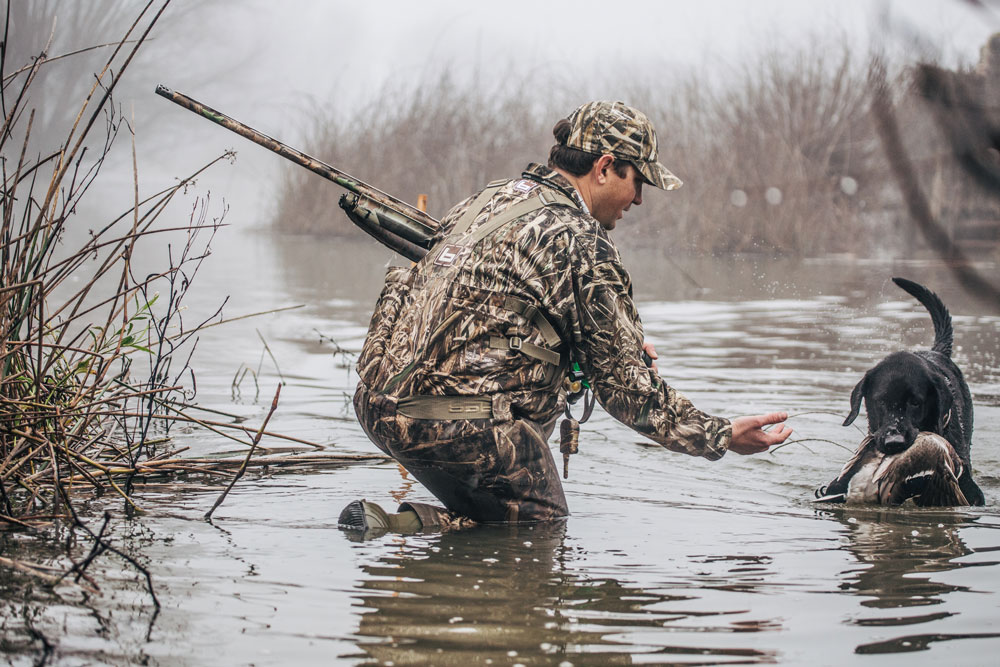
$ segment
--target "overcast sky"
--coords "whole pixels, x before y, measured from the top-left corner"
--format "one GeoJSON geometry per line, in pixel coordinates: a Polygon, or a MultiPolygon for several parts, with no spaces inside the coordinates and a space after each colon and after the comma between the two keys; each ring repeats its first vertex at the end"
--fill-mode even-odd
{"type": "Polygon", "coordinates": [[[518,76],[511,63],[528,71],[537,67],[556,68],[581,77],[591,68],[630,62],[636,69],[728,65],[769,46],[844,37],[857,44],[860,53],[873,44],[892,50],[913,46],[915,36],[939,50],[947,61],[974,61],[987,36],[1000,28],[1000,9],[977,10],[966,0],[771,0],[633,0],[621,3],[556,0],[485,2],[447,0],[347,2],[312,0],[286,0],[245,13],[235,28],[251,39],[230,31],[227,40],[262,47],[259,53],[264,62],[287,64],[280,78],[284,85],[324,97],[353,96],[366,86],[377,86],[388,77],[418,77],[447,63],[460,70],[477,69],[492,76],[518,76]],[[327,67],[315,67],[314,57],[327,67]]]}
{"type": "MultiPolygon", "coordinates": [[[[856,46],[860,57],[874,45],[894,53],[927,44],[949,63],[974,62],[985,39],[1000,28],[1000,0],[986,0],[988,9],[978,11],[969,0],[702,0],[633,0],[626,2],[549,0],[493,2],[446,0],[373,0],[365,3],[336,0],[218,1],[210,11],[194,0],[175,0],[178,10],[193,2],[193,15],[203,14],[207,28],[200,32],[207,57],[198,68],[162,66],[162,74],[178,89],[190,82],[211,93],[203,78],[214,69],[219,95],[232,95],[226,84],[238,84],[237,98],[256,104],[287,106],[306,99],[322,104],[359,105],[387,80],[418,80],[447,66],[459,74],[474,72],[490,78],[522,77],[538,68],[557,73],[570,80],[585,82],[589,71],[620,67],[654,75],[694,69],[725,70],[771,46],[792,47],[827,40],[832,44],[844,39],[856,46]]],[[[178,39],[177,31],[157,36],[161,40],[178,39]]]]}

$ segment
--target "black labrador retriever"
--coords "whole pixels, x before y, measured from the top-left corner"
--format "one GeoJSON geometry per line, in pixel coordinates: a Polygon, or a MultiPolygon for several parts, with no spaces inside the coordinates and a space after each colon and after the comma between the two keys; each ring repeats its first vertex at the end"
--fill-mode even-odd
{"type": "MultiPolygon", "coordinates": [[[[929,312],[935,330],[935,339],[930,351],[891,353],[867,372],[851,393],[851,411],[843,425],[850,425],[858,416],[862,399],[866,405],[870,434],[837,479],[816,493],[820,500],[843,502],[848,497],[854,476],[866,468],[865,463],[875,457],[895,457],[908,450],[921,432],[942,436],[954,449],[962,464],[954,470],[960,490],[970,505],[984,505],[984,495],[971,476],[970,454],[973,425],[973,406],[970,393],[961,371],[951,359],[953,332],[950,313],[937,295],[920,284],[901,278],[892,278],[894,283],[917,299],[929,312]]],[[[908,465],[910,472],[906,480],[889,480],[893,483],[905,483],[919,503],[921,477],[908,465]]],[[[931,476],[932,462],[928,461],[927,477],[931,476]]],[[[916,452],[909,452],[907,458],[913,459],[916,452]]]]}

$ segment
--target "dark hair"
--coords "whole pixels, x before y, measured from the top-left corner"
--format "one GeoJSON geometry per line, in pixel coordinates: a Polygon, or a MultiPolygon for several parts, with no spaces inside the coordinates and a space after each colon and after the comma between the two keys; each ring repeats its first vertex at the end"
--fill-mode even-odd
{"type": "MultiPolygon", "coordinates": [[[[575,148],[569,147],[565,145],[573,128],[567,119],[560,119],[553,128],[553,134],[557,142],[550,150],[548,166],[553,169],[557,168],[566,171],[575,176],[581,176],[587,174],[600,155],[586,152],[575,148]]],[[[626,166],[630,162],[616,158],[612,165],[617,175],[621,178],[625,178],[627,174],[626,166]]]]}

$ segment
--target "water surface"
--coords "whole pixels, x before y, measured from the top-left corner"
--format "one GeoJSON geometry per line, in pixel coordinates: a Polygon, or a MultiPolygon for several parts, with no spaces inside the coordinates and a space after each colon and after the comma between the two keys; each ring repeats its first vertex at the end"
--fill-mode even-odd
{"type": "MultiPolygon", "coordinates": [[[[208,523],[200,519],[221,490],[202,478],[141,494],[145,516],[117,526],[117,543],[142,555],[163,608],[155,615],[140,578],[112,557],[102,556],[92,574],[103,583],[99,596],[66,586],[57,598],[37,589],[25,599],[4,570],[4,638],[8,662],[197,664],[572,665],[655,664],[912,664],[913,660],[992,665],[1000,645],[1000,512],[1000,463],[996,441],[1000,431],[1000,318],[982,313],[935,263],[888,264],[839,261],[691,260],[677,263],[649,251],[627,256],[647,334],[659,349],[661,374],[705,411],[728,416],[785,408],[797,440],[768,454],[710,462],[664,451],[598,411],[582,429],[580,454],[572,458],[566,489],[573,516],[553,525],[480,527],[461,532],[355,540],[335,527],[338,513],[347,502],[360,496],[386,504],[434,499],[392,462],[247,475],[208,523]],[[976,402],[973,464],[988,503],[987,508],[932,510],[829,507],[812,503],[814,489],[833,478],[863,435],[857,427],[842,427],[851,389],[867,368],[891,350],[929,346],[933,331],[924,310],[888,280],[893,274],[910,277],[940,292],[955,316],[956,359],[964,369],[976,402]]],[[[208,312],[228,293],[227,317],[303,303],[304,307],[207,330],[196,354],[200,403],[261,421],[280,377],[286,383],[269,429],[321,443],[334,452],[374,453],[351,412],[352,370],[389,255],[371,246],[231,233],[220,238],[191,308],[208,312]]],[[[243,451],[214,435],[175,429],[175,442],[194,455],[243,451]]],[[[8,535],[3,551],[32,561],[46,558],[8,535]]],[[[282,452],[288,443],[265,439],[263,445],[282,452]]]]}

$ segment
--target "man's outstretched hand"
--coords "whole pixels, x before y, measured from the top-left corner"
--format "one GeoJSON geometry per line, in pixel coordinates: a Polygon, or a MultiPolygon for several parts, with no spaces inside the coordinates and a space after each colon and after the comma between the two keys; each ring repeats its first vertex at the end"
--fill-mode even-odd
{"type": "Polygon", "coordinates": [[[744,455],[760,453],[768,450],[772,446],[784,442],[793,431],[783,423],[788,417],[787,412],[775,412],[763,415],[739,417],[732,420],[732,436],[729,449],[737,454],[744,455]],[[774,424],[778,425],[766,431],[763,427],[774,424]]]}

